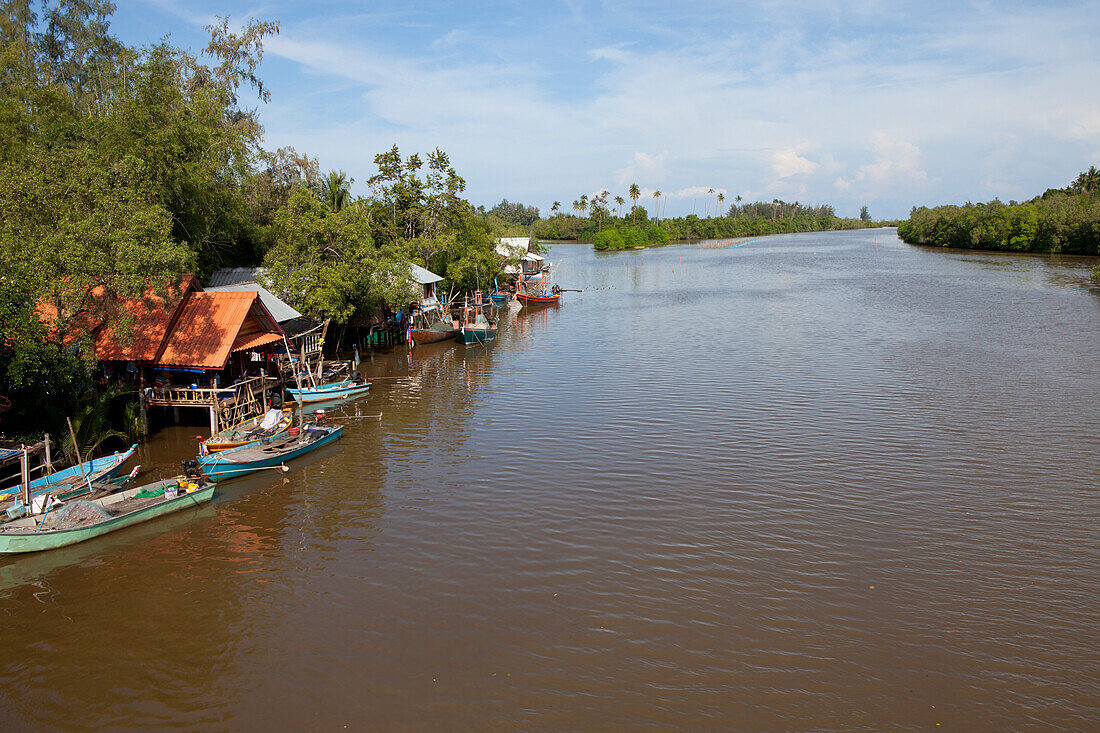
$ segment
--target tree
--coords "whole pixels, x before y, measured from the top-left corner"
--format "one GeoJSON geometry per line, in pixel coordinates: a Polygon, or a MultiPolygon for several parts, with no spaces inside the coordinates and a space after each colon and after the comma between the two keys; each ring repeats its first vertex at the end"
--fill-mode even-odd
{"type": "MultiPolygon", "coordinates": [[[[629,189],[628,193],[630,197],[634,202],[634,207],[638,206],[637,205],[637,201],[640,197],[641,193],[639,188],[636,183],[632,183],[629,189]]],[[[636,218],[633,216],[634,212],[632,207],[632,221],[636,222],[636,218]]]]}
{"type": "Polygon", "coordinates": [[[338,322],[347,322],[356,311],[380,304],[400,306],[416,297],[409,281],[405,254],[399,247],[376,248],[371,238],[370,224],[359,207],[347,207],[333,213],[303,186],[295,191],[287,205],[277,213],[274,228],[275,246],[267,253],[264,262],[273,291],[307,315],[319,319],[330,318],[338,322]]]}
{"type": "Polygon", "coordinates": [[[587,195],[582,195],[579,200],[580,210],[582,217],[586,215],[589,208],[589,201],[587,195]]]}
{"type": "Polygon", "coordinates": [[[331,170],[320,186],[319,195],[322,202],[334,213],[339,212],[350,199],[350,185],[355,182],[353,178],[349,178],[345,172],[331,170]]]}
{"type": "Polygon", "coordinates": [[[1088,170],[1080,174],[1070,186],[1071,190],[1080,193],[1091,194],[1100,191],[1100,171],[1095,166],[1091,166],[1088,170]]]}
{"type": "Polygon", "coordinates": [[[716,216],[721,209],[721,204],[725,201],[725,197],[723,193],[718,193],[717,197],[716,216]]]}
{"type": "Polygon", "coordinates": [[[708,188],[708,196],[707,207],[705,213],[705,219],[709,214],[709,197],[715,193],[715,190],[712,188],[708,188]]]}
{"type": "Polygon", "coordinates": [[[625,203],[625,199],[620,196],[616,196],[614,199],[619,208],[619,217],[621,220],[621,206],[625,203]]]}
{"type": "Polygon", "coordinates": [[[655,199],[655,205],[656,223],[660,223],[660,215],[659,200],[662,194],[661,190],[655,190],[653,194],[653,198],[655,199]]]}
{"type": "Polygon", "coordinates": [[[561,203],[558,201],[554,201],[551,207],[552,214],[556,215],[561,208],[561,203]]]}
{"type": "Polygon", "coordinates": [[[495,215],[504,221],[524,226],[529,226],[539,219],[539,209],[532,206],[526,206],[520,203],[513,203],[504,198],[501,203],[492,208],[489,213],[495,215]]]}
{"type": "Polygon", "coordinates": [[[871,221],[871,217],[868,210],[868,207],[865,205],[861,207],[859,217],[861,221],[867,222],[871,221]]]}

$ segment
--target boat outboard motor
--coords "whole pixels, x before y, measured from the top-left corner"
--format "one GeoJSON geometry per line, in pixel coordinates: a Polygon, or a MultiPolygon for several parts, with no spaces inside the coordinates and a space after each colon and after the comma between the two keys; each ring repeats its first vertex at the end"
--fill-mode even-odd
{"type": "Polygon", "coordinates": [[[282,407],[283,403],[283,397],[277,392],[273,392],[269,398],[269,404],[272,409],[278,409],[282,407]]]}
{"type": "Polygon", "coordinates": [[[187,478],[204,478],[202,471],[198,468],[198,461],[194,459],[183,459],[181,463],[183,475],[187,478]]]}

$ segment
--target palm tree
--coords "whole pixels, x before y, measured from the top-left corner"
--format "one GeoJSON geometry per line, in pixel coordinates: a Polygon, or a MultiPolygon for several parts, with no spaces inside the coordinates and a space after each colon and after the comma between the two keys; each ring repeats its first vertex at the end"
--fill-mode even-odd
{"type": "Polygon", "coordinates": [[[579,200],[582,215],[586,215],[589,207],[589,201],[587,195],[582,195],[579,200]]]}
{"type": "Polygon", "coordinates": [[[571,208],[575,211],[580,211],[581,209],[581,205],[579,201],[575,200],[574,201],[571,208]]]}
{"type": "Polygon", "coordinates": [[[725,198],[723,193],[718,193],[717,198],[718,205],[716,208],[716,216],[724,216],[720,213],[721,211],[721,204],[724,202],[725,198]]]}
{"type": "Polygon", "coordinates": [[[641,193],[639,188],[636,183],[632,183],[629,189],[628,194],[634,202],[632,210],[632,222],[636,223],[636,215],[637,201],[640,197],[641,193]]]}
{"type": "Polygon", "coordinates": [[[621,196],[617,196],[613,199],[617,204],[619,208],[619,217],[621,220],[621,206],[625,203],[625,199],[621,196]]]}
{"type": "Polygon", "coordinates": [[[559,211],[561,207],[561,203],[558,201],[554,201],[551,207],[552,214],[556,215],[558,211],[559,211]]]}
{"type": "Polygon", "coordinates": [[[709,196],[713,195],[715,192],[713,188],[708,188],[708,199],[705,212],[705,215],[709,215],[709,196]]]}
{"type": "Polygon", "coordinates": [[[331,170],[326,178],[321,183],[320,198],[333,213],[339,212],[348,202],[350,198],[350,186],[355,180],[348,177],[344,171],[331,170]]]}
{"type": "Polygon", "coordinates": [[[659,200],[662,194],[661,190],[656,190],[653,194],[653,198],[655,199],[655,203],[656,223],[659,225],[660,210],[659,205],[659,200]]]}

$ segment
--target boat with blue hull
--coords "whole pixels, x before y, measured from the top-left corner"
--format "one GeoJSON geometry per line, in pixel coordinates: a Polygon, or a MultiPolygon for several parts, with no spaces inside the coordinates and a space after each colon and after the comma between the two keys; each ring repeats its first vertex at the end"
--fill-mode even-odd
{"type": "Polygon", "coordinates": [[[291,460],[335,441],[342,436],[342,427],[324,423],[314,422],[292,429],[270,440],[199,457],[198,467],[206,478],[216,481],[222,481],[246,475],[262,469],[279,467],[286,461],[291,460]]]}
{"type": "MultiPolygon", "coordinates": [[[[94,484],[108,482],[116,477],[126,462],[137,451],[137,444],[132,444],[129,449],[123,452],[90,460],[78,466],[74,466],[31,481],[29,485],[31,497],[49,493],[70,492],[81,485],[94,484]]],[[[23,495],[23,488],[20,484],[0,490],[0,503],[6,498],[15,498],[23,495]]]]}
{"type": "Polygon", "coordinates": [[[301,389],[287,388],[287,392],[296,400],[303,403],[339,399],[365,393],[370,389],[372,383],[354,379],[347,379],[340,382],[334,382],[315,386],[303,387],[301,389]]]}

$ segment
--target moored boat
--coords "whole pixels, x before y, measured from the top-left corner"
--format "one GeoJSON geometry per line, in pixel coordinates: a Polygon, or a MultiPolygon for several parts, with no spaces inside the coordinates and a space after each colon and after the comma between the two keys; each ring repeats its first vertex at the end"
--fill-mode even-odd
{"type": "Polygon", "coordinates": [[[467,301],[461,308],[460,330],[457,339],[465,344],[486,343],[495,340],[497,330],[496,323],[485,315],[485,305],[481,298],[482,293],[476,292],[474,302],[467,301]]]}
{"type": "Polygon", "coordinates": [[[525,304],[551,304],[559,302],[561,295],[559,288],[551,284],[548,272],[519,279],[516,284],[516,299],[525,304]]]}
{"type": "Polygon", "coordinates": [[[342,435],[342,426],[331,425],[326,422],[310,422],[270,439],[265,439],[260,442],[199,457],[198,467],[204,476],[215,481],[231,479],[267,468],[277,467],[286,462],[337,440],[342,435]]]}
{"type": "Polygon", "coordinates": [[[0,525],[0,555],[43,551],[70,545],[210,501],[215,489],[215,484],[191,479],[169,479],[105,496],[97,499],[80,499],[55,503],[42,515],[27,516],[0,525]]]}
{"type": "Polygon", "coordinates": [[[411,316],[411,323],[409,329],[409,334],[413,344],[423,344],[439,342],[455,338],[459,330],[454,321],[444,313],[438,302],[433,298],[426,304],[415,304],[411,316]]]}
{"type": "MultiPolygon", "coordinates": [[[[137,444],[132,444],[129,449],[123,452],[90,460],[79,465],[38,478],[29,482],[29,492],[31,497],[50,493],[69,492],[81,485],[93,485],[111,480],[116,477],[125,463],[137,451],[137,444]]],[[[0,489],[0,505],[8,499],[21,497],[24,493],[22,483],[5,489],[0,489]]]]}
{"type": "Polygon", "coordinates": [[[267,412],[261,422],[252,419],[220,433],[204,441],[206,450],[210,452],[217,452],[257,442],[266,437],[272,437],[286,431],[290,426],[293,420],[293,412],[289,410],[272,409],[267,412]]]}
{"type": "Polygon", "coordinates": [[[287,392],[296,400],[303,403],[338,399],[368,392],[371,386],[371,382],[363,382],[361,376],[357,371],[356,378],[351,378],[338,382],[327,383],[314,386],[304,386],[300,389],[292,388],[287,388],[287,392]]]}

